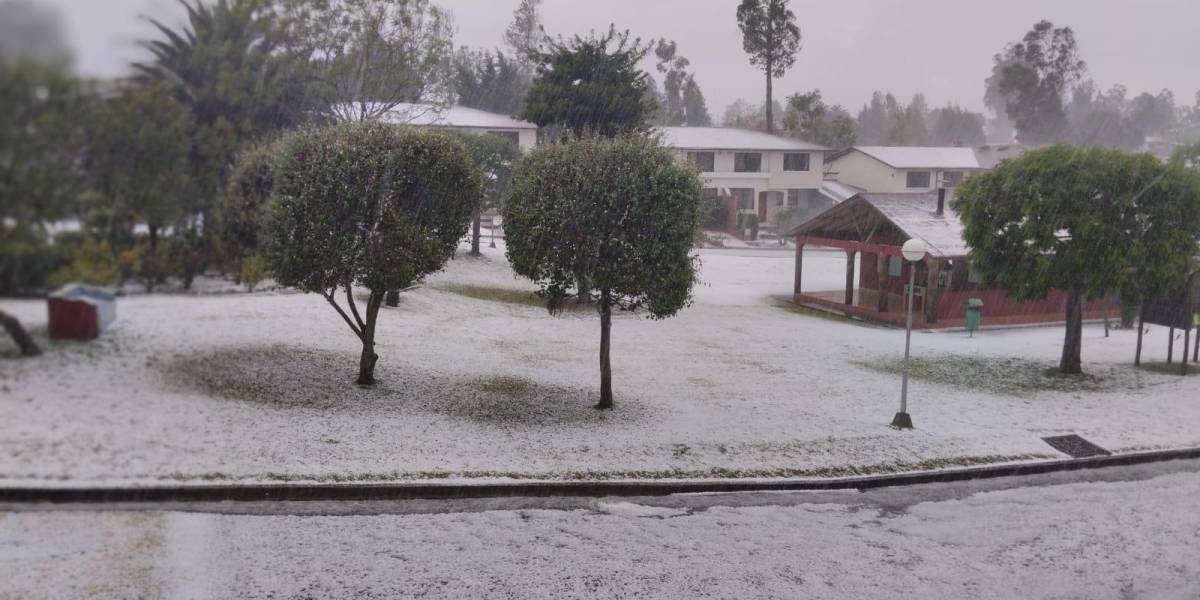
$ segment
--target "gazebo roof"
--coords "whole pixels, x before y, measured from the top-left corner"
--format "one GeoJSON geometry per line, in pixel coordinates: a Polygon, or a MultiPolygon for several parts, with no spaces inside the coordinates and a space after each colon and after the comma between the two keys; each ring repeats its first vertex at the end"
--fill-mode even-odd
{"type": "Polygon", "coordinates": [[[947,205],[942,215],[937,215],[937,193],[859,193],[849,199],[826,210],[789,231],[789,235],[816,237],[899,247],[906,239],[916,238],[924,241],[931,256],[941,258],[965,257],[969,250],[963,238],[963,225],[954,211],[947,205]]]}

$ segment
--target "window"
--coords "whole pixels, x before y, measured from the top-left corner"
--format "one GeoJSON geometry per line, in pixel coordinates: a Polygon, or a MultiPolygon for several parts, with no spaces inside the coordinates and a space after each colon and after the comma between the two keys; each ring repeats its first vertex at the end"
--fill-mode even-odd
{"type": "Polygon", "coordinates": [[[784,171],[809,171],[810,167],[810,155],[807,153],[784,153],[784,171]]]}
{"type": "Polygon", "coordinates": [[[898,277],[902,275],[902,261],[901,257],[895,256],[889,256],[888,269],[888,275],[892,277],[898,277]]]}
{"type": "Polygon", "coordinates": [[[909,171],[906,175],[907,178],[906,183],[907,188],[930,188],[931,173],[927,171],[909,171]]]}
{"type": "Polygon", "coordinates": [[[798,189],[789,189],[787,193],[787,203],[788,207],[798,207],[800,204],[800,198],[802,190],[798,189]]]}
{"type": "Polygon", "coordinates": [[[687,160],[699,168],[701,172],[710,173],[715,171],[715,161],[714,152],[687,152],[687,160]]]}
{"type": "Polygon", "coordinates": [[[776,206],[784,206],[784,203],[785,199],[783,194],[776,193],[776,206]]]}
{"type": "Polygon", "coordinates": [[[749,172],[754,173],[761,172],[762,157],[761,153],[735,153],[734,158],[735,168],[735,172],[749,172]]]}
{"type": "Polygon", "coordinates": [[[702,188],[702,197],[707,200],[711,204],[716,206],[719,202],[719,196],[717,188],[702,188]]]}
{"type": "Polygon", "coordinates": [[[495,135],[509,140],[515,144],[519,144],[519,136],[518,132],[512,131],[488,131],[487,133],[491,135],[495,135]]]}
{"type": "Polygon", "coordinates": [[[737,199],[737,206],[739,210],[754,210],[754,190],[747,188],[735,188],[730,190],[731,194],[737,199]]]}
{"type": "Polygon", "coordinates": [[[960,171],[950,171],[948,172],[944,172],[942,176],[944,185],[946,187],[957,187],[963,179],[964,173],[960,171]]]}

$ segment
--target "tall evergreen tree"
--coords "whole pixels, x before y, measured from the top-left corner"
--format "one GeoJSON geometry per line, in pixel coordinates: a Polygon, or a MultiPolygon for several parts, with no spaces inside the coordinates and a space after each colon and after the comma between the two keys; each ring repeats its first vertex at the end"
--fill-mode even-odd
{"type": "Polygon", "coordinates": [[[683,95],[683,100],[686,124],[690,126],[710,126],[714,123],[708,110],[705,98],[699,86],[695,81],[693,76],[689,75],[684,86],[683,95]]]}
{"type": "Polygon", "coordinates": [[[977,146],[986,143],[986,137],[984,131],[985,117],[981,114],[968,111],[955,104],[948,104],[942,108],[934,109],[930,114],[930,129],[927,141],[931,146],[977,146]]]}
{"type": "Polygon", "coordinates": [[[648,94],[647,74],[638,69],[638,64],[650,49],[637,38],[631,38],[628,31],[619,32],[612,25],[606,34],[586,37],[576,36],[568,40],[562,38],[547,43],[547,50],[534,53],[537,64],[535,80],[526,98],[520,117],[544,127],[549,126],[573,132],[577,137],[589,131],[600,135],[611,136],[630,131],[645,130],[649,125],[655,108],[648,94]]]}
{"type": "Polygon", "coordinates": [[[775,129],[773,89],[773,79],[782,76],[794,64],[796,55],[800,50],[801,33],[793,12],[788,8],[789,0],[742,0],[737,9],[737,20],[743,36],[743,49],[750,57],[751,64],[762,70],[766,77],[765,125],[767,133],[773,133],[775,129]]]}

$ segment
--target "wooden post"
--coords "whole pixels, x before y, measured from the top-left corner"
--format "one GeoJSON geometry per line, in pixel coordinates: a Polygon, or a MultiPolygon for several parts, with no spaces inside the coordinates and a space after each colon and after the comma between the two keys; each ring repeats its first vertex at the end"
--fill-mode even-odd
{"type": "Polygon", "coordinates": [[[854,305],[854,286],[855,262],[856,252],[852,250],[847,250],[846,276],[845,305],[854,305]]]}
{"type": "Polygon", "coordinates": [[[802,289],[802,278],[803,250],[804,246],[797,237],[795,262],[794,267],[794,295],[800,294],[802,289]]]}
{"type": "Polygon", "coordinates": [[[1168,349],[1167,364],[1173,364],[1173,357],[1174,335],[1175,328],[1173,326],[1169,328],[1168,345],[1168,349]]]}
{"type": "Polygon", "coordinates": [[[927,258],[926,263],[927,271],[924,313],[927,324],[933,324],[937,322],[937,306],[940,293],[940,288],[939,284],[942,261],[935,258],[927,258]]]}
{"type": "Polygon", "coordinates": [[[1135,366],[1140,366],[1140,361],[1142,352],[1144,328],[1144,315],[1145,309],[1143,304],[1139,309],[1137,326],[1138,328],[1135,361],[1135,366]]]}
{"type": "Polygon", "coordinates": [[[1183,348],[1181,359],[1181,375],[1187,375],[1188,349],[1190,345],[1191,327],[1189,323],[1189,327],[1185,328],[1183,348]]]}
{"type": "Polygon", "coordinates": [[[886,313],[888,309],[888,290],[890,287],[890,277],[888,269],[889,257],[883,254],[876,254],[877,281],[877,290],[878,294],[877,301],[877,310],[882,313],[886,313]]]}

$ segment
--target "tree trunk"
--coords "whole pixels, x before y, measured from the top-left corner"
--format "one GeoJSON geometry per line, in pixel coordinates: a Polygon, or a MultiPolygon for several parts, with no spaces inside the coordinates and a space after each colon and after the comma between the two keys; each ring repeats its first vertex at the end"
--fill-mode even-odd
{"type": "Polygon", "coordinates": [[[1066,304],[1066,319],[1064,345],[1060,362],[1060,372],[1064,374],[1082,374],[1081,361],[1082,315],[1083,283],[1075,283],[1069,288],[1066,304]]]}
{"type": "Polygon", "coordinates": [[[1144,327],[1144,307],[1139,308],[1137,324],[1138,329],[1135,359],[1135,366],[1140,366],[1143,343],[1144,327]]]}
{"type": "Polygon", "coordinates": [[[360,368],[358,378],[356,382],[359,385],[371,385],[375,383],[374,370],[378,357],[374,350],[374,341],[377,316],[383,301],[384,291],[371,290],[366,309],[364,326],[362,332],[362,352],[360,360],[360,368]]]}
{"type": "Polygon", "coordinates": [[[1168,345],[1167,364],[1173,364],[1173,354],[1175,334],[1175,328],[1170,326],[1169,330],[1168,341],[1168,345]]]}
{"type": "Polygon", "coordinates": [[[1200,327],[1196,328],[1196,332],[1193,349],[1193,363],[1200,362],[1200,327]]]}
{"type": "Polygon", "coordinates": [[[474,214],[472,225],[471,247],[470,254],[472,256],[480,256],[481,254],[480,248],[481,230],[481,207],[477,204],[474,214]]]}
{"type": "Polygon", "coordinates": [[[610,409],[614,408],[611,380],[610,348],[611,344],[611,302],[609,293],[606,289],[602,294],[599,308],[601,320],[600,364],[601,378],[601,398],[595,409],[610,409]]]}
{"type": "Polygon", "coordinates": [[[768,62],[766,74],[766,102],[765,106],[766,112],[766,129],[767,133],[774,133],[773,111],[773,84],[771,71],[772,67],[768,62]]]}
{"type": "Polygon", "coordinates": [[[385,302],[386,306],[394,308],[398,306],[400,299],[400,290],[387,290],[385,297],[385,302]]]}
{"type": "Polygon", "coordinates": [[[0,310],[0,323],[17,345],[22,356],[36,356],[42,353],[40,349],[26,331],[18,319],[0,310]]]}
{"type": "Polygon", "coordinates": [[[889,257],[882,254],[876,254],[877,282],[878,293],[877,300],[877,311],[885,314],[888,310],[888,291],[890,287],[890,278],[888,266],[889,257]]]}
{"type": "Polygon", "coordinates": [[[580,304],[587,304],[591,302],[591,290],[587,280],[587,277],[581,273],[576,273],[575,276],[577,291],[577,302],[580,304]]]}

